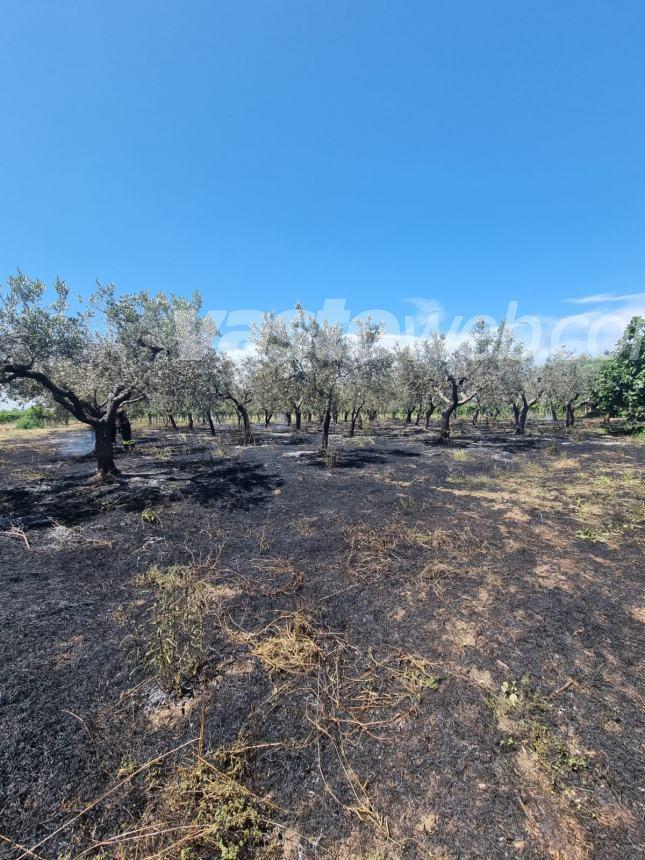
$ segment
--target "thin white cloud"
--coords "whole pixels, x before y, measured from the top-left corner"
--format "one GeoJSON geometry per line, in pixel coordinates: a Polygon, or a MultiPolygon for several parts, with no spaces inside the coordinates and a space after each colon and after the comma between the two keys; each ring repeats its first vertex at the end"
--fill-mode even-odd
{"type": "Polygon", "coordinates": [[[610,293],[604,293],[596,294],[580,297],[563,299],[567,303],[584,305],[587,304],[615,303],[617,302],[645,302],[645,293],[641,292],[631,294],[617,295],[610,293]]]}
{"type": "Polygon", "coordinates": [[[439,321],[444,315],[444,311],[442,306],[438,301],[431,299],[427,299],[419,297],[410,297],[405,301],[416,308],[416,318],[421,323],[439,321]]]}

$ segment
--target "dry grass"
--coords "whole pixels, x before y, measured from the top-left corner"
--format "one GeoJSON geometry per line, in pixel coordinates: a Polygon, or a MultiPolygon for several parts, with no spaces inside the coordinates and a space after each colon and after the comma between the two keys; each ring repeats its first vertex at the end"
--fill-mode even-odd
{"type": "Polygon", "coordinates": [[[164,856],[182,858],[215,856],[232,860],[246,856],[260,856],[264,846],[263,825],[260,811],[262,802],[245,784],[247,765],[243,744],[238,743],[207,753],[194,752],[189,761],[175,766],[151,795],[153,802],[136,827],[112,840],[112,844],[120,849],[122,858],[157,857],[164,856]]]}
{"type": "Polygon", "coordinates": [[[244,572],[236,572],[236,578],[241,582],[248,593],[268,597],[276,597],[280,595],[292,594],[302,589],[305,574],[292,562],[284,557],[276,556],[250,560],[244,567],[244,572]]]}
{"type": "Polygon", "coordinates": [[[274,622],[256,631],[243,631],[229,620],[223,626],[233,640],[249,649],[273,679],[280,681],[263,707],[267,719],[279,702],[299,702],[304,704],[303,719],[310,730],[300,747],[313,750],[325,791],[349,814],[374,827],[382,839],[394,842],[387,818],[378,808],[376,801],[352,759],[361,735],[383,742],[398,732],[404,722],[417,712],[421,695],[426,691],[433,693],[439,689],[440,678],[428,660],[420,655],[389,648],[363,653],[338,634],[315,627],[313,619],[301,612],[281,616],[274,622]]]}
{"type": "Polygon", "coordinates": [[[615,548],[626,533],[641,529],[645,519],[645,482],[641,476],[630,468],[617,469],[601,472],[589,480],[583,464],[570,484],[566,484],[562,489],[564,499],[573,511],[575,516],[581,527],[574,532],[578,539],[597,543],[602,543],[615,548]]]}
{"type": "Polygon", "coordinates": [[[17,427],[15,423],[4,423],[0,424],[0,439],[3,443],[7,440],[22,442],[30,442],[45,438],[53,432],[65,432],[83,429],[86,425],[71,420],[69,424],[51,425],[42,428],[22,429],[17,427]]]}
{"type": "Polygon", "coordinates": [[[471,457],[467,451],[457,449],[450,452],[451,459],[455,462],[466,462],[470,461],[471,457]]]}
{"type": "Polygon", "coordinates": [[[366,780],[360,776],[352,762],[351,752],[361,735],[367,735],[374,740],[383,741],[400,730],[402,723],[417,711],[420,696],[424,690],[437,691],[441,679],[431,671],[430,663],[418,655],[389,650],[379,658],[371,651],[365,656],[338,639],[336,652],[319,666],[315,685],[307,697],[314,702],[307,709],[306,718],[314,730],[312,741],[315,745],[318,768],[326,791],[344,811],[373,826],[384,840],[398,845],[391,833],[388,818],[378,807],[368,788],[366,780]],[[333,771],[327,763],[330,758],[322,754],[326,747],[337,767],[333,771]]]}
{"type": "Polygon", "coordinates": [[[323,653],[316,641],[313,624],[307,616],[300,612],[281,616],[279,620],[270,624],[256,632],[246,632],[229,621],[223,623],[224,628],[233,641],[250,646],[252,652],[260,661],[272,677],[279,674],[296,675],[305,675],[315,670],[321,659],[323,653]]]}
{"type": "Polygon", "coordinates": [[[208,752],[203,750],[203,717],[200,737],[139,766],[129,762],[126,776],[111,789],[86,807],[82,812],[44,841],[67,829],[94,808],[111,802],[122,803],[121,795],[133,789],[145,793],[146,801],[143,813],[125,829],[108,838],[93,842],[74,856],[77,860],[87,857],[121,860],[140,860],[153,858],[205,858],[216,857],[227,860],[255,857],[278,857],[269,835],[273,824],[265,815],[273,805],[269,799],[260,797],[246,786],[249,776],[249,755],[257,746],[245,744],[243,739],[208,752]]]}
{"type": "Polygon", "coordinates": [[[172,449],[168,446],[156,445],[147,445],[145,453],[150,456],[155,460],[159,462],[167,462],[172,459],[173,453],[172,449]]]}
{"type": "Polygon", "coordinates": [[[42,481],[48,477],[47,471],[34,469],[29,467],[24,466],[14,470],[14,475],[22,481],[31,482],[42,481]]]}
{"type": "Polygon", "coordinates": [[[294,531],[299,534],[306,537],[312,536],[316,532],[316,528],[319,518],[318,516],[310,515],[302,515],[294,521],[293,526],[294,531]]]}
{"type": "Polygon", "coordinates": [[[377,528],[365,523],[352,523],[343,527],[342,532],[349,546],[347,558],[347,568],[352,575],[371,580],[386,575],[404,562],[404,554],[417,549],[415,566],[422,574],[431,570],[435,562],[440,565],[444,564],[443,560],[438,561],[433,557],[438,554],[465,561],[477,553],[486,552],[487,544],[467,526],[453,531],[440,527],[430,528],[421,522],[411,525],[393,520],[377,528]]]}

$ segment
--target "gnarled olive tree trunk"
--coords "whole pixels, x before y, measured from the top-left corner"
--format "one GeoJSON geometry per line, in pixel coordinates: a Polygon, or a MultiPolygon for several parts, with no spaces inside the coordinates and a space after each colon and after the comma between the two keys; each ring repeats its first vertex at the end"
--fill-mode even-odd
{"type": "Polygon", "coordinates": [[[104,420],[95,421],[91,423],[95,436],[95,446],[94,453],[97,465],[97,476],[102,479],[118,474],[118,470],[114,462],[114,441],[116,430],[115,418],[108,417],[104,420]]]}
{"type": "Polygon", "coordinates": [[[125,443],[132,441],[132,431],[131,424],[125,411],[122,410],[116,414],[116,429],[120,432],[122,441],[125,443]]]}
{"type": "Polygon", "coordinates": [[[460,390],[465,380],[452,377],[447,377],[450,384],[451,391],[450,396],[440,395],[441,399],[445,406],[441,414],[441,426],[439,440],[440,444],[449,440],[451,432],[450,424],[452,416],[458,408],[473,400],[477,395],[477,389],[468,395],[460,395],[460,390]]]}
{"type": "Polygon", "coordinates": [[[522,398],[522,405],[516,418],[516,426],[515,431],[516,435],[525,435],[525,427],[528,414],[530,408],[533,404],[528,402],[524,395],[522,398]]]}
{"type": "Polygon", "coordinates": [[[451,421],[451,417],[456,408],[456,404],[451,404],[441,412],[441,425],[439,439],[440,442],[446,442],[450,439],[451,431],[450,423],[451,421]]]}
{"type": "Polygon", "coordinates": [[[252,441],[253,438],[250,419],[248,411],[244,402],[233,395],[229,393],[224,396],[232,402],[238,414],[238,418],[242,420],[244,431],[244,443],[247,444],[252,441]]]}

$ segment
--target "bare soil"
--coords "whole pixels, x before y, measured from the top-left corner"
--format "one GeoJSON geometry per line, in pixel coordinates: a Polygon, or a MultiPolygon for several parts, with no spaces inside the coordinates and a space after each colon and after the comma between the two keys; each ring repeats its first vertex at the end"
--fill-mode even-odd
{"type": "Polygon", "coordinates": [[[238,447],[234,431],[138,429],[133,452],[119,451],[120,479],[96,485],[84,431],[3,438],[0,449],[0,817],[0,858],[102,857],[473,858],[635,858],[643,855],[643,534],[645,446],[591,424],[566,436],[562,428],[536,424],[527,438],[515,438],[507,426],[475,430],[463,423],[450,446],[436,445],[436,433],[383,421],[352,440],[337,425],[327,463],[315,455],[320,436],[315,426],[296,434],[284,426],[258,431],[255,446],[238,447]],[[226,851],[192,844],[185,831],[160,835],[176,770],[223,748],[239,750],[245,764],[232,781],[258,810],[260,831],[226,851]],[[195,671],[175,692],[164,690],[141,654],[141,640],[156,595],[146,571],[188,565],[205,589],[205,651],[195,671]]]}

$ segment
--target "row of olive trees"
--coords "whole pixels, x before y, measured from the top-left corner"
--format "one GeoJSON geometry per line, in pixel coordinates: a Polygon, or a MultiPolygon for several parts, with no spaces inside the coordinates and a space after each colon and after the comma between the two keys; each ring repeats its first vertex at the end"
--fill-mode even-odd
{"type": "Polygon", "coordinates": [[[85,302],[72,302],[64,282],[56,281],[51,302],[45,285],[21,273],[9,279],[0,299],[0,382],[15,400],[51,402],[95,430],[98,473],[103,476],[116,471],[112,452],[116,423],[122,409],[135,407],[165,414],[172,425],[175,413],[204,415],[214,433],[213,412],[226,403],[238,415],[247,441],[251,436],[250,410],[264,413],[266,424],[277,412],[286,412],[299,430],[304,415],[317,414],[322,422],[322,450],[327,449],[331,421],[343,412],[351,436],[365,415],[404,410],[407,421],[424,419],[427,427],[436,410],[440,416],[440,440],[449,439],[452,421],[458,409],[469,403],[475,414],[497,415],[502,411],[512,412],[517,433],[524,433],[529,410],[539,402],[565,411],[567,425],[573,424],[576,408],[592,401],[603,361],[559,352],[537,367],[530,353],[504,328],[476,324],[469,338],[452,349],[441,332],[412,346],[389,350],[382,344],[382,325],[365,319],[350,336],[339,325],[317,320],[299,307],[290,322],[275,314],[267,314],[253,332],[254,351],[238,364],[212,346],[216,331],[209,318],[202,313],[199,295],[188,299],[144,292],[118,297],[112,287],[100,288],[85,302]]]}
{"type": "Polygon", "coordinates": [[[343,412],[349,420],[349,435],[353,435],[357,421],[365,414],[403,410],[408,423],[416,413],[416,424],[423,416],[426,428],[436,410],[440,416],[440,439],[450,438],[451,422],[459,408],[472,402],[475,412],[495,415],[506,409],[513,414],[516,432],[523,435],[529,410],[539,402],[564,409],[567,426],[573,425],[576,408],[590,403],[593,381],[598,371],[598,359],[559,352],[538,368],[531,355],[503,325],[493,329],[479,321],[468,338],[451,350],[444,335],[436,331],[429,339],[389,351],[381,345],[382,327],[368,320],[360,322],[354,335],[344,335],[340,327],[318,322],[299,309],[289,326],[283,318],[269,313],[254,333],[257,352],[245,365],[248,399],[269,417],[279,411],[294,411],[298,429],[304,404],[323,415],[323,449],[327,445],[330,416],[343,412]]]}

